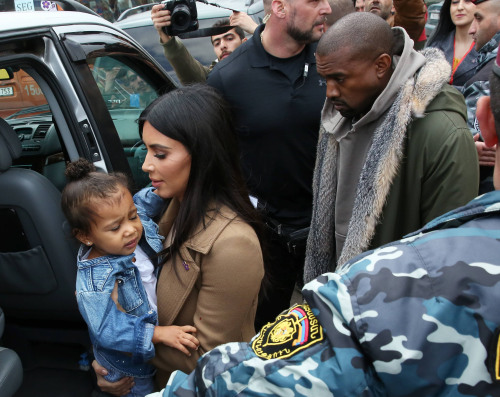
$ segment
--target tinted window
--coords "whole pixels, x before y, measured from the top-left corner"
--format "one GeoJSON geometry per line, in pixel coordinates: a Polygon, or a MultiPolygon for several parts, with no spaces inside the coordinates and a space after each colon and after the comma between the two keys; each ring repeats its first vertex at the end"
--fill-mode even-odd
{"type": "Polygon", "coordinates": [[[44,175],[59,189],[63,188],[65,184],[64,170],[65,166],[65,157],[56,125],[53,120],[52,113],[43,90],[39,85],[28,69],[19,68],[13,70],[14,79],[2,81],[2,88],[12,87],[13,96],[0,96],[0,111],[3,117],[13,128],[22,144],[22,153],[20,158],[14,160],[13,167],[18,167],[31,169],[44,175]]]}
{"type": "MultiPolygon", "coordinates": [[[[27,108],[47,104],[47,102],[40,88],[34,79],[22,69],[16,70],[9,68],[9,70],[12,76],[10,79],[6,76],[0,80],[0,117],[4,118],[12,114],[27,108]]],[[[6,71],[8,69],[1,69],[6,71]]]]}
{"type": "Polygon", "coordinates": [[[139,135],[137,121],[143,109],[158,96],[157,91],[139,71],[115,58],[108,56],[91,58],[87,60],[93,76],[109,111],[131,169],[136,186],[143,187],[150,182],[148,175],[142,171],[142,164],[145,157],[146,151],[139,135]]]}

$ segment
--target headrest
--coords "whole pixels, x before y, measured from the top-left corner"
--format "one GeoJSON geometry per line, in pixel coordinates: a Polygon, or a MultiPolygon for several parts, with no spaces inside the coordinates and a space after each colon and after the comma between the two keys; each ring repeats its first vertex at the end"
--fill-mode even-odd
{"type": "Polygon", "coordinates": [[[22,146],[20,141],[17,135],[12,127],[4,120],[0,117],[0,172],[4,172],[12,165],[12,161],[20,156],[22,152],[22,146]]]}

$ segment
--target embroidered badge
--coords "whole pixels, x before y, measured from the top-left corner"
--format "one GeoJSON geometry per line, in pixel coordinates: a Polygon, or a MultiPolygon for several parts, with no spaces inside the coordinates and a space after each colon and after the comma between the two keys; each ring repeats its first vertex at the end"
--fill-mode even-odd
{"type": "Polygon", "coordinates": [[[487,360],[488,364],[488,368],[493,381],[500,382],[500,327],[495,330],[494,336],[490,345],[488,352],[488,356],[487,360]]]}
{"type": "Polygon", "coordinates": [[[324,339],[323,330],[321,326],[308,305],[295,305],[285,313],[278,316],[274,323],[270,323],[264,326],[257,338],[253,341],[251,346],[256,355],[263,359],[283,358],[287,358],[312,345],[324,339]]]}

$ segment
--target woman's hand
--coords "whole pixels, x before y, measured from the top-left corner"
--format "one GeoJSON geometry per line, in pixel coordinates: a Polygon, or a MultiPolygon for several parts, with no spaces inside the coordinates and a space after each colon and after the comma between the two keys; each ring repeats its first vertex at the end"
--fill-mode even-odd
{"type": "Polygon", "coordinates": [[[158,4],[153,6],[151,13],[151,17],[153,24],[157,31],[160,37],[160,42],[164,43],[168,42],[172,37],[168,35],[164,32],[163,28],[171,25],[171,14],[169,10],[164,10],[164,4],[158,4]]]}
{"type": "Polygon", "coordinates": [[[166,345],[179,350],[188,356],[192,356],[187,348],[194,350],[198,350],[199,343],[198,339],[192,334],[196,334],[196,328],[192,326],[156,326],[154,330],[153,339],[152,338],[153,343],[162,343],[166,345]]]}
{"type": "Polygon", "coordinates": [[[97,384],[100,389],[104,392],[112,394],[116,396],[123,396],[129,393],[134,385],[134,377],[125,377],[116,382],[110,382],[104,379],[104,376],[108,374],[107,369],[98,364],[96,360],[92,361],[92,366],[95,372],[97,380],[97,384]]]}

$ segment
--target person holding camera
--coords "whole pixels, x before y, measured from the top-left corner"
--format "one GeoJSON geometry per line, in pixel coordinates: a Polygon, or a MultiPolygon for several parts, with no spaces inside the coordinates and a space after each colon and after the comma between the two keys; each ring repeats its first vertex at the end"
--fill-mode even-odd
{"type": "MultiPolygon", "coordinates": [[[[172,28],[172,11],[163,3],[153,6],[151,14],[151,18],[160,38],[160,43],[163,47],[165,56],[172,66],[178,78],[183,85],[195,83],[202,83],[206,81],[208,75],[217,62],[228,56],[246,40],[245,36],[245,32],[242,28],[243,26],[249,33],[253,33],[257,25],[250,16],[243,12],[234,12],[233,15],[238,15],[234,19],[239,25],[223,33],[211,36],[211,41],[215,54],[217,58],[208,66],[203,65],[191,55],[180,39],[174,35],[177,33],[172,28]]],[[[216,22],[212,27],[216,27],[230,26],[230,19],[223,19],[216,22]]]]}

